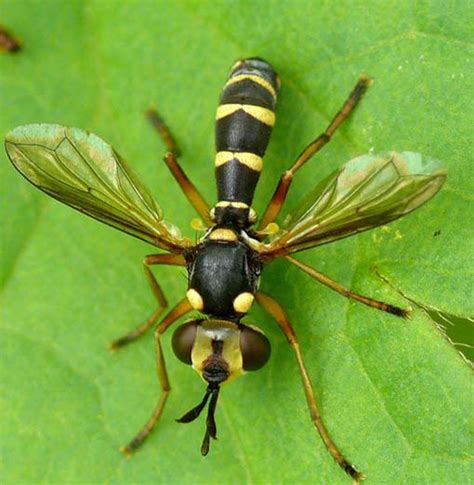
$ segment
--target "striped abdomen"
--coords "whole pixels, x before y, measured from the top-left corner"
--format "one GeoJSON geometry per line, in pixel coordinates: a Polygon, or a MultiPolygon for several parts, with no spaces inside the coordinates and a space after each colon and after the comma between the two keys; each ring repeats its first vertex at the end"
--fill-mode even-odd
{"type": "Polygon", "coordinates": [[[222,92],[216,118],[216,146],[217,152],[215,161],[218,196],[218,202],[215,208],[216,224],[229,223],[245,227],[255,222],[249,219],[249,212],[255,190],[263,163],[262,159],[268,144],[275,119],[274,112],[279,84],[277,75],[271,66],[265,60],[255,58],[238,61],[232,69],[228,80],[222,92]]]}

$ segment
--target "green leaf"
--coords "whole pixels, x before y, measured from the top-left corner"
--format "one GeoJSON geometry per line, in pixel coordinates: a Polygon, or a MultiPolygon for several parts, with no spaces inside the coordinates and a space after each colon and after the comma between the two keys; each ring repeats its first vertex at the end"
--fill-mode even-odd
{"type": "MultiPolygon", "coordinates": [[[[213,126],[218,96],[231,64],[238,58],[256,54],[272,62],[283,80],[276,124],[254,206],[260,214],[279,177],[306,144],[324,129],[363,71],[375,81],[358,108],[328,146],[297,175],[284,213],[296,207],[304,194],[346,161],[367,152],[414,151],[441,161],[449,173],[441,192],[421,209],[387,226],[300,254],[302,259],[351,289],[414,310],[413,318],[407,322],[348,301],[313,281],[283,260],[273,263],[263,274],[262,289],[279,299],[294,323],[328,430],[347,457],[367,475],[367,483],[468,483],[470,472],[470,425],[473,421],[471,370],[433,322],[415,303],[457,317],[472,316],[472,179],[472,34],[473,16],[471,3],[431,1],[412,2],[214,1],[30,1],[0,2],[0,21],[23,43],[22,52],[0,55],[0,138],[18,124],[51,123],[81,127],[101,136],[123,156],[161,204],[165,217],[193,237],[188,223],[195,215],[160,160],[165,148],[145,121],[144,110],[154,103],[175,132],[183,154],[182,165],[210,203],[215,200],[213,126]]],[[[159,395],[151,334],[112,356],[105,345],[147,317],[156,306],[139,264],[153,247],[92,221],[44,196],[18,176],[3,152],[0,156],[1,268],[2,293],[0,297],[2,404],[1,440],[3,461],[0,472],[4,483],[350,483],[324,448],[309,419],[293,355],[273,322],[258,309],[246,321],[257,322],[272,341],[273,353],[269,364],[224,388],[217,410],[218,439],[205,459],[199,453],[205,423],[177,424],[175,420],[199,401],[204,387],[192,370],[172,357],[168,335],[163,339],[172,389],[162,420],[146,445],[129,461],[117,451],[147,419],[159,395]]],[[[155,271],[171,305],[184,295],[186,284],[182,271],[172,267],[155,271]]]]}

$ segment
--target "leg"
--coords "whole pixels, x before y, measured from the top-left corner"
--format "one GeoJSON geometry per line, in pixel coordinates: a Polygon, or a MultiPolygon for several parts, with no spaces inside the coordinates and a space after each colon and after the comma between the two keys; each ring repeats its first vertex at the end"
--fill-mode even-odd
{"type": "Polygon", "coordinates": [[[133,341],[148,330],[157,320],[167,306],[167,301],[155,277],[151,271],[149,266],[158,264],[167,265],[172,265],[185,266],[185,260],[181,255],[169,254],[158,254],[145,257],[143,264],[144,271],[152,291],[158,302],[158,307],[148,319],[133,330],[127,334],[111,342],[108,347],[112,350],[115,350],[133,341]]]}
{"type": "Polygon", "coordinates": [[[295,173],[326,144],[328,143],[337,129],[350,114],[360,100],[367,88],[371,85],[372,81],[363,76],[361,76],[346,102],[330,123],[323,134],[320,135],[303,150],[291,168],[282,174],[278,185],[265,211],[259,224],[259,230],[263,229],[269,224],[275,221],[282,207],[295,173]]]}
{"type": "Polygon", "coordinates": [[[135,437],[126,445],[120,449],[126,456],[130,456],[145,440],[149,435],[153,429],[161,415],[170,391],[170,386],[163,354],[160,341],[160,337],[169,326],[182,316],[193,310],[186,297],[172,309],[155,330],[155,337],[156,359],[158,377],[161,385],[162,393],[156,407],[148,421],[135,437]]]}
{"type": "Polygon", "coordinates": [[[298,260],[290,256],[285,256],[286,259],[323,284],[333,290],[344,296],[355,300],[366,305],[406,319],[410,314],[409,310],[400,308],[356,293],[349,290],[330,278],[298,260]]]}
{"type": "Polygon", "coordinates": [[[308,406],[312,421],[320,435],[326,447],[339,466],[357,482],[364,478],[362,473],[358,472],[354,466],[347,461],[329,435],[324,424],[318,407],[310,378],[305,366],[297,338],[289,320],[285,312],[276,300],[269,296],[261,292],[257,292],[256,299],[263,309],[269,313],[276,321],[285,335],[295,354],[301,377],[308,406]]]}
{"type": "Polygon", "coordinates": [[[153,109],[147,110],[147,117],[155,128],[165,144],[168,151],[163,159],[188,200],[208,226],[212,225],[209,214],[210,209],[208,205],[194,185],[188,178],[179,164],[176,158],[180,156],[180,151],[176,144],[174,139],[169,129],[157,112],[153,109]]]}
{"type": "Polygon", "coordinates": [[[164,160],[175,179],[178,183],[188,200],[195,210],[208,226],[211,226],[213,223],[210,218],[209,211],[210,213],[210,207],[198,191],[194,185],[186,175],[173,154],[169,152],[165,155],[164,160]]]}
{"type": "Polygon", "coordinates": [[[177,157],[181,156],[180,155],[180,150],[169,128],[166,124],[162,118],[154,108],[149,108],[146,112],[146,116],[150,122],[156,130],[161,138],[165,144],[168,152],[170,152],[177,157]]]}

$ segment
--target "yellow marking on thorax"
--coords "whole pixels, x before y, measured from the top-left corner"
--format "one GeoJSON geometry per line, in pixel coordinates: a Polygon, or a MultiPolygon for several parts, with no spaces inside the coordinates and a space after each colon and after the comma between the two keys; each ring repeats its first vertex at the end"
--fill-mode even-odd
{"type": "Polygon", "coordinates": [[[249,209],[249,205],[243,202],[227,201],[219,201],[216,205],[215,207],[223,208],[227,207],[231,207],[243,209],[249,209]]]}
{"type": "Polygon", "coordinates": [[[233,306],[234,310],[238,313],[247,313],[250,309],[253,303],[254,299],[254,295],[249,292],[243,292],[238,295],[233,301],[233,306]]]}
{"type": "Polygon", "coordinates": [[[198,311],[202,311],[204,306],[203,300],[201,296],[197,291],[193,289],[189,289],[186,294],[187,298],[189,302],[193,308],[194,309],[198,311]]]}
{"type": "Polygon", "coordinates": [[[269,109],[258,106],[246,104],[236,104],[232,103],[230,104],[224,104],[219,106],[217,110],[216,116],[216,120],[218,120],[228,116],[240,110],[242,110],[254,118],[263,123],[269,126],[274,126],[275,120],[275,115],[273,111],[269,109]]]}
{"type": "Polygon", "coordinates": [[[215,166],[218,167],[234,159],[253,170],[260,172],[263,167],[263,161],[261,157],[257,155],[250,152],[241,152],[221,151],[216,154],[215,161],[215,166]]]}
{"type": "Polygon", "coordinates": [[[264,88],[269,92],[270,92],[274,99],[276,99],[277,95],[275,90],[271,84],[265,79],[257,75],[247,74],[241,74],[231,78],[225,85],[224,88],[232,84],[248,79],[258,84],[264,88]]]}
{"type": "Polygon", "coordinates": [[[209,238],[209,239],[214,240],[232,241],[236,241],[238,239],[237,235],[233,230],[225,228],[217,228],[210,233],[209,238]]]}

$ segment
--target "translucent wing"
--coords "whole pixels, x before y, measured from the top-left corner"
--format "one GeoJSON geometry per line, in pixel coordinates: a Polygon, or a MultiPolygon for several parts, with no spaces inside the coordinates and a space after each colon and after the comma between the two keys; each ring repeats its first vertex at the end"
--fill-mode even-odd
{"type": "Polygon", "coordinates": [[[133,174],[113,148],[97,136],[77,128],[71,128],[49,124],[33,124],[17,127],[6,136],[5,147],[10,160],[18,171],[35,186],[54,198],[96,219],[154,245],[171,252],[181,252],[192,243],[188,240],[181,238],[177,229],[163,221],[161,210],[147,190],[133,174]]]}
{"type": "Polygon", "coordinates": [[[377,155],[364,155],[350,161],[331,175],[315,189],[307,203],[294,215],[286,221],[282,231],[276,234],[270,242],[259,249],[262,254],[268,256],[280,256],[337,240],[390,222],[412,211],[433,197],[441,187],[447,174],[435,160],[423,157],[420,153],[406,152],[401,153],[391,152],[377,155]]]}

